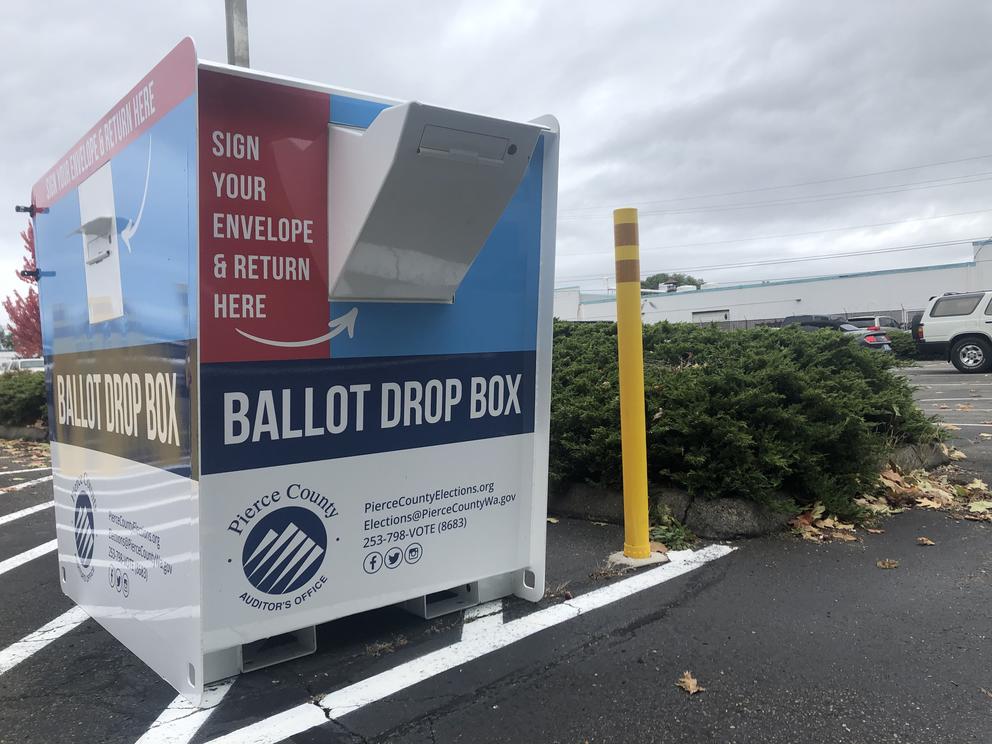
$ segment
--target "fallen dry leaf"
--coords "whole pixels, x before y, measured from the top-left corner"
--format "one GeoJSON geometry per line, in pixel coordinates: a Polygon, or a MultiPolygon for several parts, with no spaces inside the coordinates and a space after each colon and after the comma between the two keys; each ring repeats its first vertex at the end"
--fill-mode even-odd
{"type": "Polygon", "coordinates": [[[975,408],[973,404],[958,404],[954,407],[959,411],[971,411],[975,408]]]}
{"type": "Polygon", "coordinates": [[[887,501],[881,497],[862,497],[855,500],[855,503],[874,514],[887,514],[893,512],[887,501]]]}
{"type": "Polygon", "coordinates": [[[949,410],[949,406],[948,406],[944,404],[939,404],[936,406],[938,409],[945,410],[949,410]]]}
{"type": "Polygon", "coordinates": [[[949,459],[953,461],[959,461],[967,459],[966,454],[962,451],[957,449],[953,449],[948,455],[949,459]]]}
{"type": "Polygon", "coordinates": [[[885,533],[885,529],[875,528],[866,528],[866,532],[870,534],[876,535],[885,533]]]}
{"type": "Polygon", "coordinates": [[[976,514],[983,514],[992,511],[992,501],[982,500],[969,503],[968,508],[969,512],[976,514]]]}
{"type": "Polygon", "coordinates": [[[667,547],[664,543],[653,541],[652,540],[649,544],[650,551],[654,553],[654,552],[663,553],[667,554],[669,549],[667,547]]]}
{"type": "Polygon", "coordinates": [[[896,569],[899,565],[899,561],[891,559],[881,559],[876,562],[877,567],[884,569],[896,569]]]}
{"type": "Polygon", "coordinates": [[[791,524],[802,539],[813,542],[822,542],[826,540],[826,535],[816,528],[810,525],[794,520],[791,524]]]}
{"type": "Polygon", "coordinates": [[[547,522],[551,524],[555,524],[559,523],[559,519],[555,517],[547,517],[547,522]]]}
{"type": "Polygon", "coordinates": [[[980,434],[979,432],[979,439],[984,440],[988,440],[992,439],[992,433],[985,432],[981,432],[980,434]]]}
{"type": "Polygon", "coordinates": [[[984,688],[979,688],[982,693],[983,693],[991,699],[992,699],[992,692],[984,688]]]}
{"type": "Polygon", "coordinates": [[[923,536],[919,536],[916,541],[918,545],[925,546],[934,546],[936,543],[927,537],[923,536]]]}
{"type": "Polygon", "coordinates": [[[690,696],[700,692],[705,691],[706,688],[700,686],[697,679],[687,670],[683,674],[676,683],[676,685],[686,691],[690,696]]]}
{"type": "Polygon", "coordinates": [[[985,491],[989,489],[986,483],[980,479],[976,478],[964,486],[968,490],[980,490],[985,491]]]}
{"type": "Polygon", "coordinates": [[[929,498],[923,498],[917,500],[916,504],[922,508],[935,509],[940,509],[944,508],[944,504],[938,501],[933,500],[929,498]]]}
{"type": "Polygon", "coordinates": [[[791,521],[793,525],[797,527],[802,526],[810,526],[816,521],[822,518],[825,510],[825,508],[820,502],[816,502],[810,509],[798,515],[791,521]]]}
{"type": "Polygon", "coordinates": [[[961,427],[951,423],[947,422],[936,422],[938,427],[947,431],[960,431],[961,427]]]}
{"type": "Polygon", "coordinates": [[[847,542],[857,541],[859,539],[855,535],[849,532],[839,531],[841,530],[836,530],[831,534],[831,538],[835,539],[840,541],[847,542]]]}
{"type": "Polygon", "coordinates": [[[840,521],[835,517],[828,517],[814,522],[813,526],[822,529],[828,529],[852,531],[855,529],[854,524],[845,523],[840,521]]]}

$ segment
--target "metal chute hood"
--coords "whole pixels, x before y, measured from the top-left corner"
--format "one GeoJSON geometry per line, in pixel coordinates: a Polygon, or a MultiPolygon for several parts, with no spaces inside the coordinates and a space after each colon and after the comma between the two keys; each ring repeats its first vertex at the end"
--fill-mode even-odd
{"type": "Polygon", "coordinates": [[[522,180],[542,129],[539,125],[510,122],[411,102],[383,110],[366,131],[331,125],[329,155],[329,285],[331,299],[449,303],[522,180]]]}

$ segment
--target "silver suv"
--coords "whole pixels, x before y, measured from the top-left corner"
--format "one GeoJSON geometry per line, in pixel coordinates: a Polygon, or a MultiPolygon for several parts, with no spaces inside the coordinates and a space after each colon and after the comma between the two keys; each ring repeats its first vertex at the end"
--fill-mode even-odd
{"type": "Polygon", "coordinates": [[[962,372],[975,373],[992,371],[992,290],[947,294],[931,298],[918,326],[914,331],[914,339],[921,352],[938,354],[944,357],[962,372]]]}

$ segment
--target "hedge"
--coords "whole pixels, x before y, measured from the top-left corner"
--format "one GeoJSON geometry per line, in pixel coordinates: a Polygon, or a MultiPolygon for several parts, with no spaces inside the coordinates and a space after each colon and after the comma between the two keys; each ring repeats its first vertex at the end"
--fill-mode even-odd
{"type": "MultiPolygon", "coordinates": [[[[736,497],[770,503],[785,495],[799,505],[821,501],[829,511],[845,516],[857,511],[852,499],[868,484],[876,481],[880,459],[896,444],[934,441],[939,431],[916,407],[908,381],[890,371],[895,362],[889,355],[858,347],[850,337],[828,330],[811,333],[794,328],[726,331],[697,325],[661,323],[644,329],[649,481],[659,485],[678,485],[703,498],[736,497]]],[[[551,425],[551,487],[582,481],[614,486],[620,482],[619,404],[615,323],[556,322],[551,425]]]]}
{"type": "Polygon", "coordinates": [[[0,425],[13,426],[30,426],[40,421],[47,422],[47,412],[45,378],[43,374],[25,371],[18,371],[0,375],[0,425]]]}
{"type": "Polygon", "coordinates": [[[887,331],[895,356],[898,360],[907,361],[930,360],[947,361],[946,354],[942,355],[936,352],[930,352],[924,353],[920,352],[910,332],[906,331],[887,331]]]}

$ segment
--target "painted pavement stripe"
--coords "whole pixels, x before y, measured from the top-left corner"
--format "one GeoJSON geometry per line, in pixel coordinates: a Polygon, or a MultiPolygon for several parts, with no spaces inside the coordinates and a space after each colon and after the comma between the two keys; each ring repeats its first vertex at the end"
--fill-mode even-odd
{"type": "MultiPolygon", "coordinates": [[[[41,478],[5,487],[0,489],[0,494],[18,491],[36,485],[51,481],[53,480],[53,476],[49,475],[41,478]]],[[[1,476],[4,473],[0,473],[1,476]]]]}
{"type": "Polygon", "coordinates": [[[86,620],[89,616],[79,607],[74,607],[45,625],[4,649],[0,653],[0,675],[2,675],[52,642],[63,636],[86,620]]]}
{"type": "Polygon", "coordinates": [[[191,741],[233,685],[234,680],[230,679],[205,687],[200,707],[194,706],[181,695],[177,696],[152,724],[135,744],[186,744],[191,741]]]}
{"type": "Polygon", "coordinates": [[[927,399],[921,399],[916,402],[930,402],[953,401],[978,401],[986,399],[976,396],[972,396],[968,397],[941,398],[927,399]]]}
{"type": "Polygon", "coordinates": [[[462,642],[494,633],[504,623],[503,616],[503,599],[497,599],[465,610],[461,638],[462,642]]]}
{"type": "Polygon", "coordinates": [[[732,552],[734,548],[722,545],[712,545],[697,551],[672,551],[671,562],[510,622],[494,627],[492,633],[472,635],[468,638],[331,693],[314,703],[303,704],[211,740],[214,744],[273,744],[346,715],[425,680],[503,648],[539,632],[673,579],[732,552]]]}
{"type": "Polygon", "coordinates": [[[9,475],[16,475],[29,473],[38,472],[46,470],[51,470],[50,466],[46,467],[28,468],[27,469],[8,471],[0,471],[0,476],[9,475]]]}
{"type": "Polygon", "coordinates": [[[57,550],[57,540],[53,539],[50,541],[0,562],[0,576],[34,559],[53,551],[57,550]]]}
{"type": "Polygon", "coordinates": [[[15,520],[46,509],[54,507],[54,502],[48,502],[26,508],[0,517],[0,525],[6,524],[15,520]]]}

